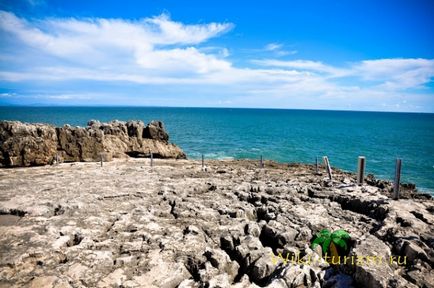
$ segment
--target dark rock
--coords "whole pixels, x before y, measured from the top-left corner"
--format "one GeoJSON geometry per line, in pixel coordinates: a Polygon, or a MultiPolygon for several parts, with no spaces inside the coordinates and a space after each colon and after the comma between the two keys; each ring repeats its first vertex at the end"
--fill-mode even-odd
{"type": "Polygon", "coordinates": [[[160,121],[152,121],[144,128],[143,133],[143,138],[147,138],[162,141],[167,143],[169,139],[169,136],[165,130],[164,127],[163,123],[160,121]]]}
{"type": "Polygon", "coordinates": [[[126,124],[127,129],[129,138],[130,137],[136,137],[139,139],[141,139],[143,134],[144,124],[142,121],[128,121],[126,124]]]}
{"type": "Polygon", "coordinates": [[[256,283],[261,284],[262,284],[266,283],[276,268],[276,264],[272,262],[272,258],[270,256],[272,252],[270,248],[266,249],[263,249],[262,256],[255,261],[252,265],[248,274],[249,274],[251,280],[256,283]]]}

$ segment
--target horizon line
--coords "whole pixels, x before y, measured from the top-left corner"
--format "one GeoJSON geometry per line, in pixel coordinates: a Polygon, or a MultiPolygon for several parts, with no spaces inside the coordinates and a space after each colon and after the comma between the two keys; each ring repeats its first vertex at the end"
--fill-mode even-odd
{"type": "Polygon", "coordinates": [[[303,111],[346,112],[361,112],[384,113],[390,113],[413,114],[434,114],[434,112],[414,111],[398,111],[376,110],[356,110],[334,109],[321,109],[299,108],[290,108],[268,107],[230,107],[208,106],[174,106],[152,105],[82,105],[84,104],[76,105],[69,105],[61,104],[63,105],[43,104],[0,104],[0,108],[6,108],[10,107],[19,108],[167,108],[190,109],[226,109],[265,110],[284,110],[303,111]]]}

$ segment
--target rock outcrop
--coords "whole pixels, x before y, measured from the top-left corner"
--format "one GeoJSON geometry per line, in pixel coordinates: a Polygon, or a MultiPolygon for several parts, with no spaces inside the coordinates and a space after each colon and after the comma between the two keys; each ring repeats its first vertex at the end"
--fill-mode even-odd
{"type": "Polygon", "coordinates": [[[334,169],[333,181],[328,180],[326,173],[316,174],[314,166],[278,164],[266,161],[265,168],[259,169],[257,161],[206,161],[207,171],[202,170],[200,161],[176,160],[156,160],[152,168],[141,159],[130,159],[130,161],[115,161],[101,167],[92,163],[11,169],[0,169],[0,287],[240,287],[268,287],[272,288],[309,287],[403,287],[434,287],[434,200],[417,198],[392,200],[389,193],[381,188],[369,185],[358,186],[354,175],[334,169]],[[355,257],[347,263],[327,263],[320,245],[313,250],[310,246],[313,236],[323,229],[345,229],[350,235],[348,256],[355,257]],[[376,257],[376,262],[368,262],[368,257],[376,257]]]}
{"type": "Polygon", "coordinates": [[[45,124],[29,124],[16,121],[0,121],[0,167],[34,166],[51,164],[57,162],[99,161],[102,157],[106,161],[116,158],[148,156],[152,153],[155,158],[166,158],[185,159],[186,155],[179,147],[168,142],[169,136],[165,130],[162,121],[153,121],[146,125],[141,121],[130,121],[126,122],[114,121],[107,123],[91,120],[85,128],[68,126],[56,127],[45,124]]]}

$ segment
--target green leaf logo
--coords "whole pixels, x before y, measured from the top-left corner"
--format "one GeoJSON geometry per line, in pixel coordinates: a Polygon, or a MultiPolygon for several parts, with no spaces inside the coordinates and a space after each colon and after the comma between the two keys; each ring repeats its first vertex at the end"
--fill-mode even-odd
{"type": "Polygon", "coordinates": [[[327,229],[324,229],[317,233],[311,245],[311,248],[314,249],[319,245],[321,245],[324,254],[329,254],[329,250],[331,255],[332,256],[339,256],[339,254],[346,254],[348,251],[348,242],[351,238],[348,232],[342,229],[337,230],[332,233],[327,229]]]}

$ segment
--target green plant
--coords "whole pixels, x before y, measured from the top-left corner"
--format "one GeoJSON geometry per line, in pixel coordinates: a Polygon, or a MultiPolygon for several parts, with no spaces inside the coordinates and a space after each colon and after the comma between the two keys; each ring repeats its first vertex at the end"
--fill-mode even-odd
{"type": "Polygon", "coordinates": [[[339,254],[348,252],[348,242],[350,238],[349,233],[342,229],[337,230],[332,233],[327,229],[324,229],[316,234],[316,237],[311,244],[311,248],[314,249],[319,245],[321,245],[323,253],[326,254],[328,253],[330,248],[330,253],[332,257],[339,256],[339,254]],[[341,251],[341,253],[338,252],[341,251]]]}

